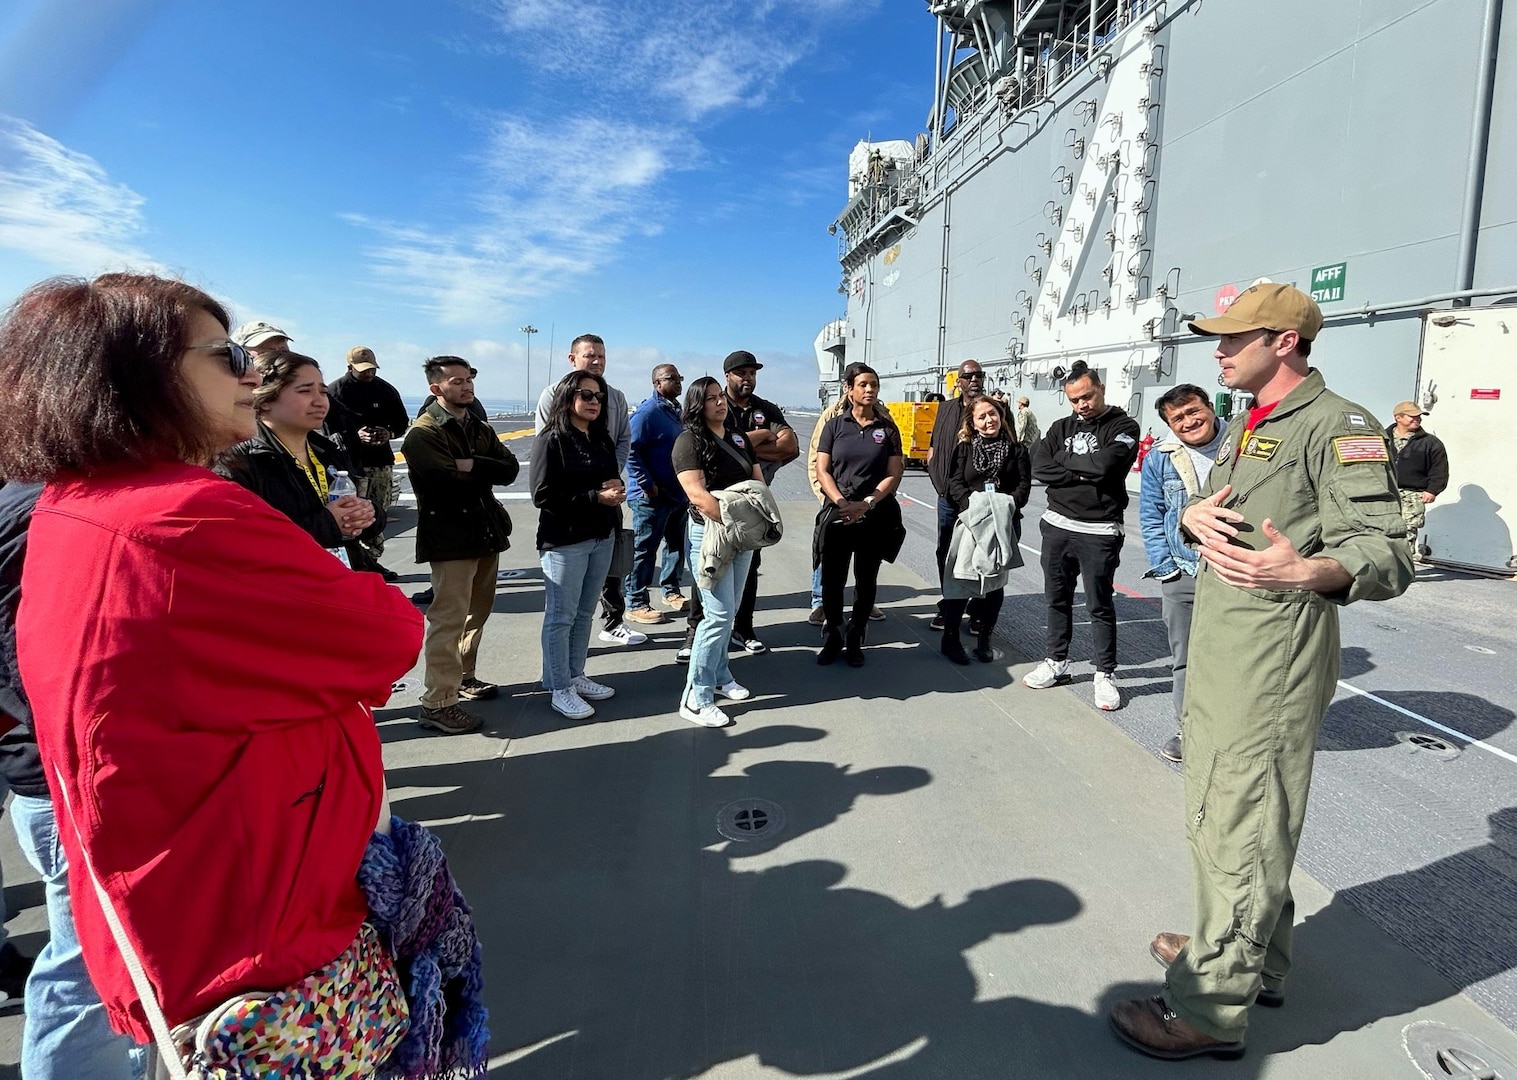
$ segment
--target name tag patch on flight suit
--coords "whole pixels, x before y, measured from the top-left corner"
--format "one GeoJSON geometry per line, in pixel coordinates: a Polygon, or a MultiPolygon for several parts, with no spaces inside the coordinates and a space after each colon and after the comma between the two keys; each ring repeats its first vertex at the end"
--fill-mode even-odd
{"type": "Polygon", "coordinates": [[[1364,414],[1350,412],[1345,412],[1343,415],[1349,427],[1373,428],[1364,414]]]}
{"type": "Polygon", "coordinates": [[[1338,460],[1342,464],[1361,462],[1389,462],[1389,457],[1385,441],[1380,436],[1341,436],[1333,439],[1333,444],[1338,460]]]}
{"type": "Polygon", "coordinates": [[[1240,451],[1240,457],[1266,461],[1271,460],[1280,445],[1281,440],[1277,439],[1255,436],[1249,436],[1245,441],[1240,451]]]}

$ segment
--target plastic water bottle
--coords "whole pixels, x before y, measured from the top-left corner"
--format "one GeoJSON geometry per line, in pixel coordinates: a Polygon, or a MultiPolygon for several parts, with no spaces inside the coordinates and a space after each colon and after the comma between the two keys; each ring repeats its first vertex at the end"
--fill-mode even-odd
{"type": "Polygon", "coordinates": [[[356,487],[346,471],[332,470],[333,480],[329,487],[328,501],[332,502],[348,495],[357,495],[356,487]]]}
{"type": "MultiPolygon", "coordinates": [[[[333,470],[331,475],[333,479],[329,486],[328,500],[329,504],[348,495],[357,495],[356,487],[346,471],[333,470]]],[[[345,548],[340,547],[329,549],[344,565],[351,569],[351,562],[345,548]]]]}

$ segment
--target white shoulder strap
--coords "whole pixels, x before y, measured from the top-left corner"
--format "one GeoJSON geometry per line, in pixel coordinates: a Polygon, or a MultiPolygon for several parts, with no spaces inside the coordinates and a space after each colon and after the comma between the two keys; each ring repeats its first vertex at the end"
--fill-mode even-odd
{"type": "Polygon", "coordinates": [[[111,899],[96,874],[70,803],[68,786],[56,765],[54,769],[58,790],[63,800],[65,812],[78,843],[85,867],[106,920],[121,954],[152,1029],[160,1057],[172,1080],[190,1080],[171,1035],[166,1020],[140,960],[128,938],[111,899]]]}

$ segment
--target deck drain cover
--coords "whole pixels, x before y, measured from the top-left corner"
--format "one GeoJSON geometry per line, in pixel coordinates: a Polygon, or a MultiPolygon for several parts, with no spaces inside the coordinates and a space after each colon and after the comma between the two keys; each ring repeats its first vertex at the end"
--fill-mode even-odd
{"type": "Polygon", "coordinates": [[[1423,1021],[1411,1024],[1403,1032],[1403,1043],[1414,1064],[1429,1078],[1471,1080],[1517,1080],[1517,1068],[1487,1044],[1463,1031],[1439,1023],[1423,1021]]]}
{"type": "Polygon", "coordinates": [[[1422,732],[1399,731],[1395,733],[1395,738],[1413,750],[1425,752],[1443,760],[1449,760],[1459,756],[1461,751],[1459,747],[1440,737],[1422,732]]]}
{"type": "Polygon", "coordinates": [[[764,799],[754,798],[735,801],[723,807],[717,814],[717,829],[721,835],[733,841],[750,842],[769,839],[781,831],[785,823],[784,811],[778,804],[764,799]]]}
{"type": "Polygon", "coordinates": [[[498,571],[497,580],[500,581],[515,580],[527,576],[528,571],[524,569],[508,569],[498,571]]]}

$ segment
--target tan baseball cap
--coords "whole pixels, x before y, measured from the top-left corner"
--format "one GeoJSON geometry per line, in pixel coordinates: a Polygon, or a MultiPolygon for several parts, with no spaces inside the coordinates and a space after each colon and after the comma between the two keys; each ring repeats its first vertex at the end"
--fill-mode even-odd
{"type": "Polygon", "coordinates": [[[1404,415],[1409,416],[1420,416],[1424,415],[1424,411],[1416,402],[1410,401],[1404,401],[1397,404],[1393,410],[1393,415],[1398,416],[1404,415]]]}
{"type": "Polygon", "coordinates": [[[350,369],[361,371],[375,369],[379,367],[373,350],[364,346],[355,346],[347,352],[347,364],[350,369]]]}
{"type": "Polygon", "coordinates": [[[282,337],[289,341],[294,341],[285,331],[271,323],[264,321],[256,321],[243,324],[236,329],[231,336],[232,340],[246,348],[255,348],[276,337],[282,337]]]}
{"type": "Polygon", "coordinates": [[[1187,324],[1194,334],[1212,336],[1242,333],[1261,329],[1297,331],[1303,340],[1313,341],[1322,327],[1323,315],[1319,307],[1310,297],[1288,284],[1264,282],[1252,286],[1237,296],[1225,313],[1214,318],[1197,320],[1187,324]]]}

